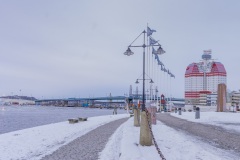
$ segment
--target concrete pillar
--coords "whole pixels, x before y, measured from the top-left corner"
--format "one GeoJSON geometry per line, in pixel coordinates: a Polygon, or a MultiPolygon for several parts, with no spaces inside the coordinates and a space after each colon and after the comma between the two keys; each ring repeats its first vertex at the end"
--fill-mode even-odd
{"type": "Polygon", "coordinates": [[[148,119],[147,121],[147,116],[145,111],[142,111],[141,114],[141,118],[140,133],[140,144],[143,146],[151,146],[153,144],[152,141],[152,136],[150,132],[150,127],[149,129],[148,120],[151,124],[151,114],[149,113],[148,119]]]}
{"type": "Polygon", "coordinates": [[[218,90],[217,105],[217,112],[222,112],[226,111],[226,85],[224,84],[218,84],[218,90]]]}
{"type": "Polygon", "coordinates": [[[140,110],[138,109],[134,109],[134,126],[139,127],[140,125],[140,110]]]}

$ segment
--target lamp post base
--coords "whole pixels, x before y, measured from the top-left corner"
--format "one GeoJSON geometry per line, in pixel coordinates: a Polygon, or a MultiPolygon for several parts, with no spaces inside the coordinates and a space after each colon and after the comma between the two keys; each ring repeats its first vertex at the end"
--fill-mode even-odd
{"type": "Polygon", "coordinates": [[[146,112],[144,111],[142,111],[141,114],[141,118],[140,133],[140,144],[143,146],[151,146],[153,144],[152,141],[152,137],[148,123],[148,121],[151,123],[151,115],[152,114],[148,113],[148,120],[147,118],[146,112]]]}

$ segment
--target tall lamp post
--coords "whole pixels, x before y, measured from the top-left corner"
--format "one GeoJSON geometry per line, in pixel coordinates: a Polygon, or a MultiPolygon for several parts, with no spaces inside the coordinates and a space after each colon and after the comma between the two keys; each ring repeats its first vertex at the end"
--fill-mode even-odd
{"type": "MultiPolygon", "coordinates": [[[[157,50],[157,54],[162,54],[164,52],[160,44],[158,43],[159,44],[150,45],[146,45],[146,33],[148,33],[144,30],[128,47],[128,48],[124,53],[124,55],[130,56],[134,54],[131,50],[130,48],[135,47],[142,47],[143,49],[143,80],[142,78],[143,82],[142,97],[142,103],[141,110],[144,111],[145,111],[146,108],[145,103],[145,79],[146,81],[145,76],[145,51],[146,47],[154,46],[158,46],[159,48],[157,50]],[[143,33],[143,44],[141,45],[132,45],[143,33]]],[[[152,81],[151,79],[151,81],[150,84],[152,81]]]]}

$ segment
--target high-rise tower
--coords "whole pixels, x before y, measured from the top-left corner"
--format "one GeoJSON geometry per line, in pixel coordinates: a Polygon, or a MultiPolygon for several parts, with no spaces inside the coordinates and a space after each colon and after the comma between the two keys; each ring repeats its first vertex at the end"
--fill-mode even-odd
{"type": "Polygon", "coordinates": [[[226,84],[226,78],[227,74],[223,64],[219,62],[215,62],[215,61],[211,59],[211,50],[205,50],[201,61],[197,63],[193,63],[189,65],[186,69],[185,76],[185,103],[188,104],[197,105],[199,104],[206,105],[206,99],[207,95],[212,94],[216,94],[217,92],[217,88],[218,84],[222,83],[226,84]]]}

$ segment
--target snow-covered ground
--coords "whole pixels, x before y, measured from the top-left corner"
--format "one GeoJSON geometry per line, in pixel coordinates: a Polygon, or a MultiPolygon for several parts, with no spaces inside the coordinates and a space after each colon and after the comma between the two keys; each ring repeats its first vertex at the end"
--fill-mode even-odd
{"type": "Polygon", "coordinates": [[[57,123],[30,128],[11,132],[3,134],[0,134],[0,160],[8,160],[13,159],[11,160],[24,159],[41,159],[43,156],[51,153],[63,145],[64,145],[94,129],[98,127],[111,121],[115,120],[129,116],[130,115],[124,114],[120,114],[115,116],[111,115],[105,116],[91,117],[86,121],[73,124],[69,124],[68,121],[57,123]]]}
{"type": "MultiPolygon", "coordinates": [[[[68,122],[63,122],[52,124],[26,129],[3,134],[0,135],[0,160],[17,159],[39,159],[45,155],[49,154],[63,145],[88,132],[101,125],[114,120],[130,116],[127,114],[122,114],[120,115],[103,116],[95,117],[91,117],[85,122],[74,124],[68,124],[68,122]]],[[[171,160],[201,159],[208,160],[216,159],[217,160],[230,160],[240,158],[230,153],[232,152],[222,150],[209,145],[193,137],[184,134],[166,126],[158,121],[156,125],[153,125],[153,131],[157,142],[162,152],[166,159],[171,160]]],[[[99,156],[101,160],[156,160],[160,159],[154,146],[147,147],[139,145],[140,127],[133,127],[133,118],[130,118],[126,123],[122,124],[110,138],[106,146],[99,156]]],[[[218,112],[201,113],[201,119],[195,120],[193,112],[184,112],[180,117],[194,121],[219,125],[223,125],[227,123],[238,123],[240,120],[240,113],[216,113],[218,112]]],[[[237,126],[233,125],[227,129],[235,128],[237,126]]],[[[172,113],[173,115],[178,116],[178,114],[172,113]]]]}
{"type": "Polygon", "coordinates": [[[180,118],[185,119],[189,121],[202,123],[214,125],[223,127],[223,128],[231,130],[236,130],[234,131],[240,132],[240,112],[200,112],[200,119],[195,119],[195,112],[182,112],[182,116],[177,113],[171,113],[171,115],[180,118]]]}
{"type": "MultiPolygon", "coordinates": [[[[159,147],[166,159],[171,160],[193,160],[197,159],[212,160],[225,160],[240,159],[237,156],[230,152],[216,148],[197,139],[193,137],[184,134],[164,125],[164,124],[157,120],[157,124],[153,126],[153,131],[157,142],[159,147]]],[[[129,119],[125,124],[118,128],[118,129],[110,139],[108,143],[105,148],[100,155],[101,160],[109,159],[114,160],[150,160],[156,160],[161,159],[154,146],[147,147],[139,145],[139,136],[140,132],[139,128],[133,126],[133,119],[129,119]],[[121,155],[119,158],[119,153],[121,155]]],[[[224,123],[228,123],[228,116],[233,116],[228,113],[222,113],[218,115],[220,113],[214,112],[206,114],[206,120],[202,123],[207,122],[214,120],[212,118],[218,117],[218,120],[224,123]],[[207,118],[207,116],[208,115],[211,117],[207,118]]],[[[192,116],[195,113],[189,113],[184,113],[181,117],[189,118],[190,120],[196,117],[192,116]]],[[[240,121],[240,114],[233,119],[240,121]]]]}

